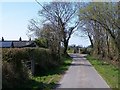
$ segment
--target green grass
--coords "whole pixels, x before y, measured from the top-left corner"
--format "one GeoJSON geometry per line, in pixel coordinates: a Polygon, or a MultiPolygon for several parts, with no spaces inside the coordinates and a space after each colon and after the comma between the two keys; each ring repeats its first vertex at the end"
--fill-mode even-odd
{"type": "Polygon", "coordinates": [[[49,71],[44,73],[44,75],[40,75],[32,77],[31,76],[31,80],[27,81],[25,85],[22,87],[27,88],[32,88],[34,90],[38,89],[51,90],[53,87],[54,89],[56,85],[61,78],[64,73],[68,68],[72,61],[72,60],[73,59],[69,58],[62,57],[63,63],[62,62],[61,66],[55,68],[50,70],[49,71]]]}
{"type": "Polygon", "coordinates": [[[118,85],[118,81],[120,81],[120,78],[117,77],[119,77],[118,74],[119,76],[119,71],[120,69],[111,64],[109,64],[106,62],[102,60],[95,59],[94,57],[88,55],[87,58],[95,68],[98,72],[104,79],[108,84],[111,88],[118,88],[119,85],[120,87],[120,82],[118,85]]]}

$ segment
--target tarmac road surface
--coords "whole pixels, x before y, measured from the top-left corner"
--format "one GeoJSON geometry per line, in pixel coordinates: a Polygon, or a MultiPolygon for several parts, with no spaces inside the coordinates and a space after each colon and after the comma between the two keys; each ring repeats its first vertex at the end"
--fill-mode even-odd
{"type": "Polygon", "coordinates": [[[70,55],[73,59],[73,61],[71,65],[68,70],[62,78],[58,84],[57,88],[110,88],[105,81],[98,73],[90,63],[84,56],[86,55],[84,54],[70,54],[70,55]]]}

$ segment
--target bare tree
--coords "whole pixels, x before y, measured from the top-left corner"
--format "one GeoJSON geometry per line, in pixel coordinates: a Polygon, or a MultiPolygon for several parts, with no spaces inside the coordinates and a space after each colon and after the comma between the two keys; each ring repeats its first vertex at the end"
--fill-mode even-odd
{"type": "MultiPolygon", "coordinates": [[[[41,3],[37,2],[42,8],[43,9],[38,12],[39,16],[40,16],[45,19],[43,20],[44,24],[47,23],[49,23],[56,28],[57,28],[57,33],[58,31],[57,35],[59,36],[61,42],[63,42],[64,48],[64,54],[68,54],[66,53],[69,41],[70,38],[74,30],[78,28],[77,27],[79,23],[78,19],[77,14],[76,14],[79,8],[79,4],[78,3],[68,2],[55,2],[45,3],[43,6],[41,3]]],[[[39,28],[36,23],[35,21],[34,23],[31,24],[35,27],[33,28],[36,28],[38,31],[39,29],[39,28]]]]}

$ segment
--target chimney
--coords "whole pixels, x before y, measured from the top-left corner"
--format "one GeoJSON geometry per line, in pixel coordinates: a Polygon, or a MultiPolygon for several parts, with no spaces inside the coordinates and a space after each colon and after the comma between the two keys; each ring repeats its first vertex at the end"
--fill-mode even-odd
{"type": "Polygon", "coordinates": [[[4,41],[4,38],[2,36],[2,41],[4,41]]]}
{"type": "Polygon", "coordinates": [[[22,38],[20,36],[19,41],[22,41],[22,38]]]}
{"type": "Polygon", "coordinates": [[[14,46],[13,42],[12,40],[11,48],[15,47],[14,46]]]}
{"type": "Polygon", "coordinates": [[[31,41],[31,38],[29,38],[29,41],[31,41]]]}

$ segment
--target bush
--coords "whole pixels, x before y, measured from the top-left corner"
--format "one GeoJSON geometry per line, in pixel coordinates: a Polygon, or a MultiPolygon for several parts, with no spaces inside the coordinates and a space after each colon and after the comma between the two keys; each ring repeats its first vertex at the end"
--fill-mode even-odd
{"type": "Polygon", "coordinates": [[[58,57],[57,55],[53,53],[48,49],[38,48],[40,49],[34,49],[33,53],[34,51],[33,57],[35,60],[36,67],[35,72],[38,73],[42,73],[57,66],[59,66],[59,62],[58,57]]]}
{"type": "Polygon", "coordinates": [[[39,39],[35,39],[35,44],[36,42],[37,46],[45,48],[48,48],[48,43],[47,39],[43,38],[37,38],[39,39]]]}
{"type": "Polygon", "coordinates": [[[91,48],[81,48],[80,51],[81,54],[90,54],[91,52],[91,48]]]}
{"type": "Polygon", "coordinates": [[[25,49],[5,49],[1,50],[3,51],[2,55],[3,55],[2,75],[4,76],[2,76],[3,80],[2,79],[3,83],[3,88],[6,87],[4,88],[14,87],[18,87],[19,85],[20,83],[20,85],[24,83],[23,82],[29,78],[29,70],[24,66],[23,61],[24,61],[26,60],[28,56],[25,54],[27,54],[25,49]]]}
{"type": "Polygon", "coordinates": [[[3,88],[6,87],[20,87],[20,85],[22,85],[28,78],[29,80],[30,74],[30,70],[26,67],[25,62],[32,59],[35,61],[35,73],[39,73],[44,72],[47,70],[51,69],[59,65],[58,55],[57,57],[57,55],[52,53],[49,49],[39,48],[13,48],[5,49],[5,48],[2,50],[3,62],[2,70],[3,74],[3,88]]]}

